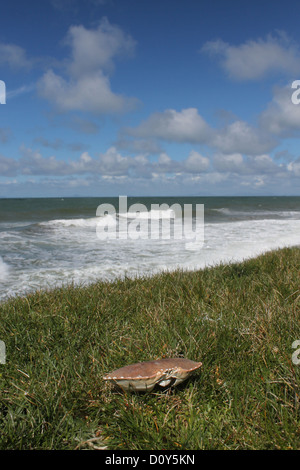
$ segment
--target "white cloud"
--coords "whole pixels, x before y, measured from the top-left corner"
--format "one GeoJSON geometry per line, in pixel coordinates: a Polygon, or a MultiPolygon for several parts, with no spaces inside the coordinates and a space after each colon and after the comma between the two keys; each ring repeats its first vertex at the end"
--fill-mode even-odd
{"type": "Polygon", "coordinates": [[[126,130],[127,134],[133,136],[141,138],[153,137],[168,141],[179,142],[187,142],[194,143],[207,142],[211,133],[211,129],[202,117],[198,113],[197,108],[188,108],[178,112],[178,111],[172,109],[168,109],[163,112],[158,112],[153,114],[145,121],[135,128],[127,128],[126,130]]]}
{"type": "MultiPolygon", "coordinates": [[[[157,161],[150,164],[150,162],[146,168],[150,176],[166,174],[170,175],[171,174],[178,172],[182,172],[183,167],[183,163],[178,161],[172,160],[169,155],[165,152],[163,152],[159,154],[158,159],[157,161]]],[[[145,170],[144,173],[145,175],[145,170]]]]}
{"type": "Polygon", "coordinates": [[[184,166],[185,170],[189,173],[193,173],[197,174],[207,170],[209,168],[210,162],[208,158],[203,156],[197,152],[195,151],[191,151],[188,157],[184,162],[184,166]]]}
{"type": "Polygon", "coordinates": [[[119,56],[131,56],[134,52],[136,43],[131,36],[127,35],[118,27],[110,24],[106,18],[103,18],[97,29],[91,30],[87,29],[82,25],[70,27],[66,38],[65,43],[71,47],[71,58],[68,65],[70,75],[73,77],[81,77],[98,71],[99,69],[103,71],[106,70],[112,71],[114,67],[114,59],[119,56]]]}
{"type": "Polygon", "coordinates": [[[130,110],[137,105],[137,100],[114,93],[111,89],[109,74],[113,71],[116,56],[127,56],[133,53],[135,46],[134,40],[117,26],[112,25],[104,18],[96,29],[89,30],[82,26],[72,26],[69,30],[65,42],[71,49],[70,57],[64,62],[65,68],[65,76],[59,75],[51,69],[46,72],[39,82],[39,94],[54,104],[61,111],[85,111],[97,113],[117,113],[130,110]]]}
{"type": "Polygon", "coordinates": [[[49,69],[44,75],[39,83],[39,90],[41,95],[46,98],[57,107],[60,111],[85,111],[97,113],[119,113],[133,108],[136,104],[136,100],[127,98],[111,92],[109,78],[103,75],[101,71],[96,72],[90,75],[84,76],[76,80],[66,80],[49,69]]]}
{"type": "Polygon", "coordinates": [[[203,45],[201,50],[219,58],[222,66],[230,77],[240,80],[252,80],[259,79],[273,72],[280,72],[285,75],[290,74],[297,74],[300,70],[300,55],[298,47],[290,41],[284,33],[281,33],[277,36],[268,35],[266,39],[249,40],[244,43],[237,46],[226,43],[221,40],[210,41],[203,45]]]}
{"type": "Polygon", "coordinates": [[[293,91],[290,85],[282,88],[277,87],[274,91],[273,98],[265,110],[260,114],[260,127],[271,133],[278,136],[287,137],[295,135],[299,135],[300,127],[300,104],[293,104],[291,99],[293,91]]]}
{"type": "Polygon", "coordinates": [[[99,155],[96,167],[99,173],[103,175],[118,176],[128,174],[129,167],[135,166],[135,160],[131,157],[124,157],[117,151],[115,147],[110,147],[106,152],[99,155]]]}
{"type": "Polygon", "coordinates": [[[44,181],[49,190],[55,187],[64,189],[63,181],[67,182],[65,187],[79,188],[89,181],[96,187],[96,181],[101,182],[108,181],[123,184],[122,188],[128,191],[135,190],[138,184],[140,188],[150,188],[150,180],[153,184],[153,188],[157,183],[157,190],[165,190],[164,182],[168,185],[174,183],[174,190],[189,193],[192,187],[196,188],[197,182],[211,194],[219,182],[226,191],[236,191],[240,188],[246,187],[254,190],[261,188],[265,189],[276,188],[279,183],[288,190],[300,175],[300,159],[283,163],[266,153],[251,156],[236,152],[231,154],[217,151],[211,158],[192,149],[187,156],[179,161],[172,158],[165,152],[161,152],[155,162],[142,153],[135,156],[121,154],[114,145],[103,152],[93,155],[86,151],[82,152],[79,158],[62,160],[53,155],[46,156],[36,149],[28,148],[23,145],[20,149],[20,159],[13,159],[0,155],[0,166],[1,184],[5,184],[5,178],[20,177],[22,182],[18,183],[19,188],[26,182],[33,181],[36,187],[44,181]]]}
{"type": "Polygon", "coordinates": [[[158,162],[161,165],[170,165],[172,161],[170,157],[164,152],[159,155],[158,162]]]}
{"type": "Polygon", "coordinates": [[[213,156],[213,163],[214,167],[217,171],[222,172],[240,173],[244,171],[244,159],[242,154],[238,153],[230,154],[226,154],[218,153],[213,156]]]}
{"type": "Polygon", "coordinates": [[[270,151],[275,146],[276,142],[268,133],[250,126],[244,121],[238,120],[220,130],[215,130],[214,135],[210,142],[212,146],[217,148],[226,153],[243,153],[251,155],[259,154],[261,153],[270,151]]]}
{"type": "Polygon", "coordinates": [[[287,166],[288,171],[295,175],[295,176],[300,177],[300,156],[298,159],[294,161],[289,163],[287,166]]]}
{"type": "MultiPolygon", "coordinates": [[[[171,142],[195,144],[205,144],[222,152],[231,154],[236,153],[244,153],[250,155],[255,155],[268,152],[274,148],[277,142],[266,129],[262,129],[256,128],[241,120],[237,120],[221,129],[214,129],[208,125],[198,112],[197,108],[189,108],[179,111],[170,109],[152,114],[149,118],[136,127],[123,129],[123,134],[132,138],[143,139],[145,149],[147,140],[149,145],[154,139],[171,142]]],[[[127,140],[128,146],[134,151],[134,141],[127,140]]],[[[126,148],[125,139],[123,139],[123,148],[126,148]]]]}
{"type": "Polygon", "coordinates": [[[270,155],[266,154],[251,156],[244,156],[240,153],[228,154],[216,153],[213,157],[213,166],[218,172],[242,175],[256,175],[261,178],[263,175],[280,174],[286,172],[287,167],[280,164],[275,163],[270,155]]]}
{"type": "Polygon", "coordinates": [[[262,174],[262,173],[266,174],[280,172],[281,170],[280,165],[276,164],[273,160],[270,155],[266,154],[262,154],[264,155],[257,155],[253,157],[249,158],[249,168],[255,173],[262,174]]]}
{"type": "Polygon", "coordinates": [[[57,175],[68,174],[68,166],[65,162],[61,160],[57,160],[55,156],[43,157],[41,153],[30,148],[26,148],[25,146],[21,146],[21,150],[22,156],[19,161],[20,172],[24,175],[50,175],[48,174],[57,175]]]}

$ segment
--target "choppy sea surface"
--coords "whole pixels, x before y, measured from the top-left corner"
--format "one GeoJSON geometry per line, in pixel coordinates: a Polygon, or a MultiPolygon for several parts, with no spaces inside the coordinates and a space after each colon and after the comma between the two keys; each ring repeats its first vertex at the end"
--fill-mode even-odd
{"type": "Polygon", "coordinates": [[[118,277],[148,275],[163,271],[181,268],[192,270],[225,262],[240,261],[277,248],[300,245],[300,197],[222,197],[126,198],[126,208],[120,209],[120,198],[62,198],[0,199],[0,300],[17,295],[23,295],[34,290],[65,285],[72,283],[84,285],[100,280],[112,280],[118,277]],[[202,220],[197,211],[199,207],[204,207],[204,216],[202,220]],[[110,209],[106,215],[96,209],[100,207],[110,209]],[[174,210],[175,204],[182,209],[182,216],[174,210]]]}

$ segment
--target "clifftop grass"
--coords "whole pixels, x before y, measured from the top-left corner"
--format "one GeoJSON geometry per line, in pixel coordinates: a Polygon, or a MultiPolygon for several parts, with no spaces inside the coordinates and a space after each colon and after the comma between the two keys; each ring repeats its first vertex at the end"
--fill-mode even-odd
{"type": "Polygon", "coordinates": [[[177,271],[144,278],[119,280],[111,283],[100,282],[85,288],[71,286],[55,290],[38,292],[0,304],[0,339],[6,343],[6,363],[0,365],[0,449],[83,449],[87,448],[171,450],[202,449],[300,449],[299,419],[300,415],[299,394],[300,366],[292,362],[293,342],[300,339],[299,278],[300,248],[291,248],[268,253],[245,262],[192,272],[177,271]],[[117,391],[101,379],[104,374],[114,369],[133,362],[173,356],[184,357],[203,362],[202,370],[177,388],[145,394],[134,394],[117,391]]]}

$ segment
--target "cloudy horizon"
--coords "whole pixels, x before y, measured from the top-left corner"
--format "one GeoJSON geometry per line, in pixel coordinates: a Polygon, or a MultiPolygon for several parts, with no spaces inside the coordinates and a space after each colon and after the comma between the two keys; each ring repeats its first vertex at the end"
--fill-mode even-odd
{"type": "Polygon", "coordinates": [[[226,2],[162,1],[144,2],[124,0],[87,0],[84,7],[78,0],[69,0],[22,3],[18,0],[13,0],[3,10],[1,19],[0,50],[0,79],[6,84],[6,104],[0,105],[0,197],[19,197],[151,195],[178,195],[223,196],[300,195],[300,106],[292,102],[292,83],[300,77],[300,38],[296,20],[300,5],[292,1],[293,9],[286,9],[282,1],[253,3],[245,16],[246,2],[226,2]]]}

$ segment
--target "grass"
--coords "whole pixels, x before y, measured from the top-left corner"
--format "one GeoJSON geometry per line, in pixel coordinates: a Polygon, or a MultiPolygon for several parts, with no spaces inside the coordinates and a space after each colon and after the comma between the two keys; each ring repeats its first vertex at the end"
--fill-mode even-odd
{"type": "Polygon", "coordinates": [[[300,339],[299,278],[300,248],[286,248],[237,264],[219,266],[199,271],[166,273],[144,278],[119,280],[111,283],[101,282],[84,288],[72,286],[49,291],[41,291],[0,304],[0,339],[6,343],[6,363],[0,365],[0,449],[93,449],[104,448],[112,450],[265,449],[300,449],[300,418],[299,391],[300,366],[292,362],[292,342],[300,339]],[[105,373],[129,363],[171,356],[184,357],[203,362],[202,369],[190,379],[174,389],[143,394],[119,392],[101,379],[105,373]]]}

